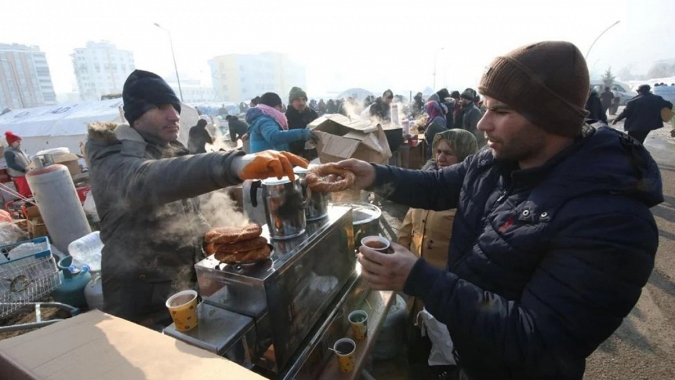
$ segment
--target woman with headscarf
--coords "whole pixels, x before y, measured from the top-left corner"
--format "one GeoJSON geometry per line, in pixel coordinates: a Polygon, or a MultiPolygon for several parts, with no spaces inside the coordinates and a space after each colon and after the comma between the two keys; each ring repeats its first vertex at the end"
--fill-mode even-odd
{"type": "MultiPolygon", "coordinates": [[[[432,265],[442,269],[446,268],[453,225],[456,209],[437,211],[420,209],[409,209],[398,232],[398,243],[402,245],[432,265]]],[[[469,131],[458,129],[453,129],[436,134],[432,143],[434,156],[422,169],[434,171],[459,163],[478,151],[478,146],[475,136],[469,131]]],[[[409,315],[412,319],[409,323],[409,362],[415,373],[421,374],[420,378],[428,378],[431,374],[422,374],[426,372],[437,372],[450,371],[449,367],[441,366],[430,368],[427,363],[431,349],[431,341],[426,337],[422,337],[420,330],[413,326],[418,314],[424,306],[420,300],[411,299],[408,305],[410,311],[409,315]]]]}
{"type": "Polygon", "coordinates": [[[289,130],[288,121],[286,116],[282,111],[283,108],[281,98],[275,93],[268,92],[260,97],[260,104],[248,110],[246,114],[246,120],[249,125],[249,131],[250,149],[251,153],[257,153],[266,150],[289,151],[289,144],[296,141],[317,140],[314,135],[309,129],[299,129],[289,130]]]}
{"type": "Polygon", "coordinates": [[[446,111],[440,103],[432,100],[427,102],[425,105],[425,110],[429,117],[428,118],[424,128],[425,132],[425,140],[428,144],[428,148],[426,154],[426,158],[429,159],[432,157],[432,143],[436,134],[447,130],[446,123],[446,111]]]}

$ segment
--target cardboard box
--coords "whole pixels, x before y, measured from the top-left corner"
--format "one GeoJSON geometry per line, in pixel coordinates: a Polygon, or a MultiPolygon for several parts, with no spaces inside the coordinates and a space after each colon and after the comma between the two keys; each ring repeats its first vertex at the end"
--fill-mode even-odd
{"type": "Polygon", "coordinates": [[[387,162],[392,155],[382,126],[378,124],[373,124],[367,121],[351,119],[342,115],[334,114],[320,117],[314,121],[308,126],[319,138],[317,150],[321,163],[335,162],[349,158],[354,158],[373,163],[383,164],[387,162]]]}
{"type": "Polygon", "coordinates": [[[197,379],[202,380],[218,379],[260,380],[264,378],[228,360],[160,333],[95,310],[16,337],[0,341],[0,379],[25,380],[45,379],[54,380],[179,380],[197,379]]]}
{"type": "Polygon", "coordinates": [[[26,203],[22,207],[23,212],[26,219],[30,220],[38,218],[42,218],[38,207],[39,206],[26,203]]]}
{"type": "Polygon", "coordinates": [[[48,231],[44,222],[41,218],[36,218],[27,221],[28,231],[31,238],[34,238],[48,235],[48,231]]]}
{"type": "Polygon", "coordinates": [[[68,169],[72,177],[73,176],[79,174],[83,171],[79,164],[79,157],[75,154],[69,153],[65,154],[57,155],[53,157],[55,164],[60,164],[65,165],[68,169]]]}

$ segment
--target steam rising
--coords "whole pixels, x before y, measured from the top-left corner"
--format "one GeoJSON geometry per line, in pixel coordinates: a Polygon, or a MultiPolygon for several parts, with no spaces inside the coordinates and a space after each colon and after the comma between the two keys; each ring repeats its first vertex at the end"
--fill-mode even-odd
{"type": "Polygon", "coordinates": [[[227,188],[203,195],[200,199],[201,209],[202,213],[210,225],[214,227],[233,226],[238,227],[242,227],[250,223],[249,218],[239,211],[237,211],[239,204],[229,195],[234,192],[236,188],[227,188]]]}

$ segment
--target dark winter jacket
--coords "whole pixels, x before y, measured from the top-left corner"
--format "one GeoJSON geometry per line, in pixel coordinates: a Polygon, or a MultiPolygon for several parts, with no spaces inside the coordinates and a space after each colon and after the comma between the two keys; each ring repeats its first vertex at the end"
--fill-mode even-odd
{"type": "Polygon", "coordinates": [[[666,108],[672,109],[673,105],[671,102],[665,100],[660,96],[649,93],[639,95],[628,102],[625,108],[616,119],[616,121],[627,119],[624,125],[625,131],[638,132],[638,131],[647,132],[653,130],[658,129],[663,127],[663,122],[661,116],[661,109],[666,108]]]}
{"type": "Polygon", "coordinates": [[[480,109],[473,102],[468,105],[464,107],[461,128],[473,133],[476,138],[479,147],[485,146],[485,138],[483,132],[477,129],[477,125],[480,120],[482,116],[480,109]]]}
{"type": "Polygon", "coordinates": [[[616,330],[636,303],[653,267],[658,241],[658,230],[649,208],[663,201],[660,173],[649,153],[626,135],[607,127],[596,129],[585,126],[584,135],[541,167],[517,171],[517,163],[494,161],[491,149],[483,149],[463,162],[436,172],[408,170],[377,164],[375,190],[392,201],[416,208],[439,210],[457,208],[446,271],[433,267],[422,259],[418,260],[407,279],[404,290],[407,294],[422,299],[428,311],[447,326],[459,356],[460,364],[472,379],[572,379],[581,380],[585,369],[585,359],[616,330]]]}
{"type": "Polygon", "coordinates": [[[86,150],[90,163],[90,177],[92,190],[101,224],[101,239],[104,244],[102,259],[103,290],[105,302],[104,311],[135,322],[140,322],[154,316],[168,317],[164,303],[172,292],[191,288],[195,282],[194,264],[201,256],[201,238],[209,227],[199,210],[197,201],[192,199],[202,194],[242,182],[229,169],[233,158],[243,152],[229,153],[217,152],[191,156],[183,145],[177,142],[165,147],[148,142],[134,129],[127,125],[95,124],[90,126],[86,150]]]}
{"type": "Polygon", "coordinates": [[[438,117],[428,124],[425,131],[425,140],[427,143],[427,147],[426,158],[429,159],[432,157],[432,146],[435,135],[448,129],[445,126],[445,121],[442,117],[438,117]]]}
{"type": "Polygon", "coordinates": [[[591,123],[600,122],[607,124],[607,120],[606,111],[603,107],[602,103],[596,91],[590,92],[590,94],[585,107],[589,114],[587,118],[591,123]]]}
{"type": "MultiPolygon", "coordinates": [[[[289,130],[300,129],[306,129],[308,124],[318,118],[317,112],[308,107],[301,112],[290,106],[288,106],[285,114],[288,120],[289,130]]],[[[289,148],[291,153],[301,156],[303,156],[305,152],[305,141],[297,141],[289,144],[289,148]]]]}
{"type": "Polygon", "coordinates": [[[248,132],[249,126],[245,121],[239,119],[233,115],[228,123],[230,138],[232,142],[235,142],[248,132]]]}
{"type": "Polygon", "coordinates": [[[603,108],[603,110],[605,113],[610,106],[614,98],[614,95],[612,91],[603,91],[601,95],[600,96],[601,103],[603,108]]]}
{"type": "Polygon", "coordinates": [[[188,149],[190,153],[195,154],[202,153],[206,153],[205,144],[213,144],[213,138],[209,132],[207,131],[205,127],[193,126],[189,131],[188,149]]]}

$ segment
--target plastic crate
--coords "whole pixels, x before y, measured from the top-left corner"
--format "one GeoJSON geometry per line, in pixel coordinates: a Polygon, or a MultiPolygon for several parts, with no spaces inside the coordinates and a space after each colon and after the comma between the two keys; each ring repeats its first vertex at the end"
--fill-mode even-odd
{"type": "Polygon", "coordinates": [[[5,317],[12,314],[23,307],[25,303],[32,302],[48,295],[61,284],[61,280],[56,262],[52,254],[48,237],[41,237],[4,246],[0,246],[0,253],[7,256],[12,250],[21,249],[29,252],[21,252],[22,257],[0,264],[0,317],[5,317]]]}

